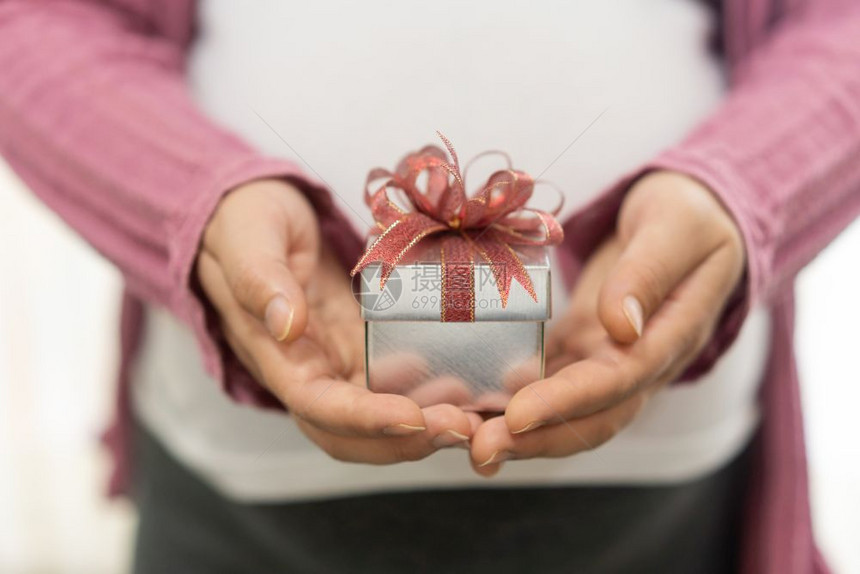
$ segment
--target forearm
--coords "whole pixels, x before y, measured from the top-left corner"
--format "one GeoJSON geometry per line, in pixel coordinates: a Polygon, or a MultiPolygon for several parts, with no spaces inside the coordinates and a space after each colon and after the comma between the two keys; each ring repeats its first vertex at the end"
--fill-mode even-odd
{"type": "Polygon", "coordinates": [[[745,239],[749,261],[749,296],[755,301],[766,301],[783,287],[860,212],[860,7],[809,10],[803,17],[785,23],[736,73],[737,83],[723,106],[683,142],[655,161],[655,167],[685,172],[705,182],[733,213],[745,239]]]}
{"type": "Polygon", "coordinates": [[[752,303],[764,303],[790,283],[795,274],[860,212],[860,15],[856,7],[831,8],[829,4],[786,22],[735,71],[736,82],[724,104],[685,140],[619,182],[565,224],[566,239],[560,255],[568,261],[569,278],[573,278],[591,253],[614,229],[618,212],[633,182],[649,171],[668,170],[689,175],[704,183],[728,209],[743,234],[748,267],[744,283],[729,300],[716,334],[686,375],[689,379],[708,370],[735,338],[752,303]]]}
{"type": "Polygon", "coordinates": [[[113,8],[105,2],[0,2],[0,150],[12,166],[37,195],[123,272],[129,289],[147,301],[167,307],[195,330],[204,348],[209,370],[222,377],[225,360],[218,351],[217,335],[206,325],[206,303],[194,288],[191,274],[203,229],[223,195],[240,184],[263,177],[290,178],[311,198],[322,221],[322,228],[341,240],[338,250],[348,259],[354,256],[352,232],[325,191],[290,162],[267,159],[229,132],[222,130],[200,113],[187,93],[183,69],[184,45],[157,33],[130,13],[113,8]]]}

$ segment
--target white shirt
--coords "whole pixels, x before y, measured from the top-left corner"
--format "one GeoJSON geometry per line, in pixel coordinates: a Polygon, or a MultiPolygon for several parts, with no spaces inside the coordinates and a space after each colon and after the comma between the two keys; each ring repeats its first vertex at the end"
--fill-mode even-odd
{"type": "MultiPolygon", "coordinates": [[[[694,0],[598,0],[526,2],[470,1],[407,2],[326,0],[311,2],[207,0],[201,3],[201,35],[190,62],[192,88],[203,110],[266,152],[293,158],[321,176],[335,191],[343,209],[363,229],[372,221],[360,194],[367,170],[377,166],[393,167],[405,152],[433,142],[438,128],[454,142],[462,159],[491,148],[509,151],[517,168],[553,181],[568,192],[564,216],[624,174],[682,137],[718,104],[725,90],[720,64],[706,46],[714,15],[694,0]]],[[[605,483],[646,484],[685,481],[716,470],[744,447],[758,423],[756,396],[768,351],[769,321],[763,310],[753,310],[738,340],[709,375],[694,384],[671,387],[658,393],[631,425],[599,450],[564,459],[509,462],[492,482],[473,475],[465,451],[451,448],[418,462],[383,467],[335,462],[303,436],[289,416],[235,405],[203,370],[191,333],[163,311],[151,308],[133,390],[136,413],[172,453],[227,495],[242,500],[287,500],[375,491],[432,487],[605,483]]],[[[566,295],[562,285],[555,284],[553,308],[562,309],[566,295]]]]}

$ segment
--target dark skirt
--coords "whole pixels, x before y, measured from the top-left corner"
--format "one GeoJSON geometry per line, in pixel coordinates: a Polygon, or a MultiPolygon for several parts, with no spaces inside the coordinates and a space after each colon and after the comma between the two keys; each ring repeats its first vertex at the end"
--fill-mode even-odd
{"type": "Polygon", "coordinates": [[[175,459],[149,433],[137,427],[135,495],[140,515],[134,562],[135,574],[258,573],[408,573],[421,572],[502,574],[510,572],[569,573],[720,573],[736,571],[742,506],[747,475],[747,452],[717,472],[702,479],[676,485],[648,487],[479,488],[374,494],[308,502],[269,504],[238,503],[227,499],[175,459]]]}

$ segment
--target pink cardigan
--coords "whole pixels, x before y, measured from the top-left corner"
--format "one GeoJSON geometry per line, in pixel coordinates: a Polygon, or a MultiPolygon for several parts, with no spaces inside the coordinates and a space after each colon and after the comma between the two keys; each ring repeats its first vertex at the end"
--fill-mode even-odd
{"type": "MultiPolygon", "coordinates": [[[[208,368],[236,400],[273,406],[273,399],[249,377],[226,347],[191,273],[202,230],[221,196],[239,183],[266,176],[289,177],[300,183],[314,202],[327,236],[349,264],[362,245],[321,184],[289,162],[267,158],[202,116],[187,95],[183,67],[185,54],[193,38],[194,0],[0,0],[0,151],[33,191],[124,273],[127,287],[122,318],[122,364],[118,422],[106,436],[119,462],[112,487],[118,492],[127,480],[128,374],[142,330],[142,301],[166,307],[194,329],[208,368]]],[[[747,278],[727,311],[716,337],[687,375],[691,379],[707,370],[735,337],[751,303],[769,306],[774,316],[771,354],[763,391],[764,421],[756,442],[757,455],[745,529],[744,571],[784,574],[827,570],[813,543],[799,395],[792,345],[793,306],[792,283],[795,274],[855,217],[860,209],[860,4],[850,0],[724,0],[725,48],[735,86],[721,108],[679,145],[667,151],[642,170],[661,167],[689,173],[707,183],[733,213],[745,237],[749,258],[747,278]]],[[[624,179],[566,223],[567,238],[563,249],[570,280],[598,241],[610,232],[629,177],[624,179]]]]}

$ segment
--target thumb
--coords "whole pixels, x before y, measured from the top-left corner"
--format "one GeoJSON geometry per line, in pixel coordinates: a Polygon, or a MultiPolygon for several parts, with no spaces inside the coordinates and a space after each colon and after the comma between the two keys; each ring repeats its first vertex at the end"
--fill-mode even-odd
{"type": "Polygon", "coordinates": [[[289,268],[285,257],[274,257],[261,252],[243,257],[242,263],[234,264],[227,263],[222,265],[225,277],[239,305],[249,313],[264,323],[270,334],[279,342],[296,340],[305,330],[307,325],[307,305],[304,291],[289,268]]]}
{"type": "Polygon", "coordinates": [[[263,323],[273,338],[279,341],[293,341],[305,332],[308,320],[307,302],[302,284],[309,278],[317,264],[319,244],[314,226],[308,222],[314,218],[310,207],[302,214],[304,206],[300,201],[290,210],[283,209],[281,202],[272,202],[271,195],[235,192],[228,197],[207,230],[203,248],[217,260],[236,301],[244,310],[263,323]],[[299,229],[291,229],[290,223],[299,215],[299,229]]]}
{"type": "Polygon", "coordinates": [[[652,316],[675,287],[707,257],[708,251],[705,246],[689,237],[684,237],[672,223],[657,222],[644,222],[632,230],[631,237],[601,288],[598,298],[598,314],[601,322],[613,339],[621,343],[631,343],[641,337],[645,329],[648,318],[652,316]]]}

